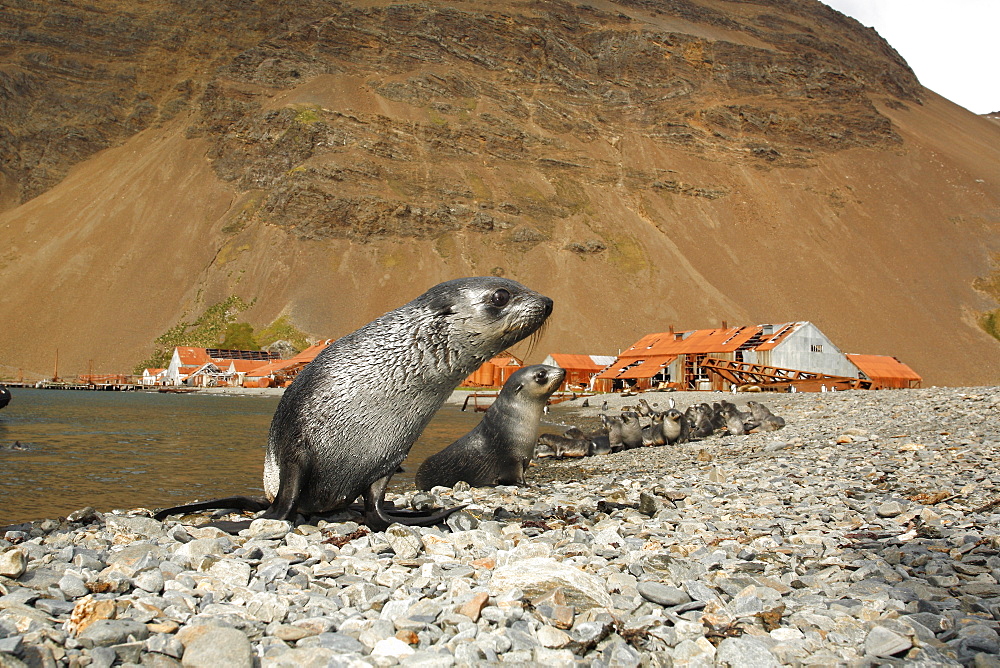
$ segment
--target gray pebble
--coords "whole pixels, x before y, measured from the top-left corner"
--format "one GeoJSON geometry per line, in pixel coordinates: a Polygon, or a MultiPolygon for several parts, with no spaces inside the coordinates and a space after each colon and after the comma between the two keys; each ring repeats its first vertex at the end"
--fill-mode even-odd
{"type": "Polygon", "coordinates": [[[637,584],[638,591],[645,599],[662,606],[671,607],[684,604],[691,601],[691,597],[685,592],[678,588],[669,586],[658,582],[644,581],[637,584]]]}
{"type": "Polygon", "coordinates": [[[69,598],[78,598],[91,593],[82,579],[74,575],[67,573],[60,580],[58,586],[61,591],[69,598]]]}
{"type": "Polygon", "coordinates": [[[874,626],[864,640],[864,646],[866,653],[873,656],[885,658],[902,653],[912,647],[912,642],[906,637],[896,633],[882,626],[874,626]]]}
{"type": "Polygon", "coordinates": [[[251,668],[254,664],[254,651],[245,634],[237,629],[218,626],[212,626],[199,633],[185,646],[182,661],[184,667],[197,668],[214,668],[220,666],[239,668],[251,668]]]}
{"type": "Polygon", "coordinates": [[[105,647],[135,640],[144,640],[149,636],[149,632],[145,624],[136,621],[125,619],[98,619],[89,625],[78,637],[82,640],[91,641],[94,645],[105,647]]]}
{"type": "Polygon", "coordinates": [[[760,639],[746,636],[736,638],[726,638],[718,645],[715,661],[717,666],[729,666],[743,668],[777,668],[782,664],[760,639]]]}
{"type": "Polygon", "coordinates": [[[88,653],[91,660],[91,668],[110,668],[117,658],[117,653],[112,647],[96,647],[88,653]]]}

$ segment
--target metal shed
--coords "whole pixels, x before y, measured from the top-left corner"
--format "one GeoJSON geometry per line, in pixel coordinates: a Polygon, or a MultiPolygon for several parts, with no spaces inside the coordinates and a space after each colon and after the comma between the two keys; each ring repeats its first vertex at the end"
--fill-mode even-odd
{"type": "Polygon", "coordinates": [[[922,379],[913,369],[893,356],[856,354],[846,354],[847,359],[855,365],[860,372],[860,377],[873,381],[873,389],[899,389],[920,387],[922,379]]]}

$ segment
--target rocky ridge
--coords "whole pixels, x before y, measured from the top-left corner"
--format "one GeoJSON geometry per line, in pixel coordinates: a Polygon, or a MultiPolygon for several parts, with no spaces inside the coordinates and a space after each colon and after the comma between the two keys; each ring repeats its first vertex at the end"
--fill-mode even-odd
{"type": "MultiPolygon", "coordinates": [[[[417,529],[394,525],[384,532],[369,532],[348,517],[296,526],[260,519],[238,536],[173,521],[159,523],[140,511],[102,513],[87,508],[64,521],[49,520],[7,531],[0,561],[0,651],[6,663],[189,665],[486,665],[511,662],[556,665],[995,665],[1000,658],[1000,479],[995,472],[1000,450],[1000,388],[973,388],[767,396],[765,402],[789,422],[780,432],[708,439],[676,447],[646,448],[572,462],[547,463],[532,471],[528,488],[446,488],[398,494],[394,502],[415,506],[468,503],[441,528],[417,529]]],[[[549,416],[568,425],[596,412],[569,408],[549,416]]]]}
{"type": "MultiPolygon", "coordinates": [[[[695,3],[682,3],[680,15],[693,22],[704,21],[762,42],[758,47],[656,29],[623,13],[561,3],[539,3],[486,12],[467,7],[420,5],[342,8],[238,55],[207,88],[200,104],[202,119],[191,130],[212,137],[214,165],[220,176],[245,191],[261,191],[258,209],[245,217],[284,227],[304,238],[434,237],[466,228],[481,233],[509,231],[506,241],[525,248],[551,238],[553,219],[564,219],[588,207],[579,183],[611,184],[623,178],[612,157],[595,160],[589,145],[599,140],[613,143],[628,131],[693,154],[756,164],[809,164],[811,152],[891,145],[900,141],[889,120],[872,106],[873,96],[885,96],[898,106],[920,101],[920,88],[909,69],[877,36],[860,34],[842,16],[810,6],[790,21],[767,15],[735,16],[695,3]],[[530,165],[556,183],[556,197],[547,201],[536,191],[487,192],[448,168],[483,160],[502,166],[530,165]],[[346,115],[331,98],[316,95],[316,81],[356,80],[358,93],[375,99],[374,110],[346,115]],[[831,39],[846,29],[860,51],[893,57],[893,66],[883,71],[831,39]],[[293,96],[304,90],[303,102],[276,110],[269,99],[282,90],[293,96]],[[447,173],[430,179],[420,164],[432,155],[447,173]]],[[[630,188],[644,189],[679,183],[669,172],[631,168],[625,176],[630,188]]],[[[683,186],[673,191],[697,197],[706,186],[683,186]]],[[[658,13],[659,7],[621,2],[658,13]]],[[[727,191],[708,186],[718,197],[727,191]]]]}
{"type": "MultiPolygon", "coordinates": [[[[233,2],[161,3],[100,9],[81,3],[39,4],[10,2],[0,14],[0,38],[7,60],[0,72],[0,115],[5,121],[3,170],[18,203],[34,197],[59,181],[73,164],[142,130],[194,110],[192,132],[213,138],[216,170],[244,190],[262,189],[269,193],[262,214],[284,224],[317,202],[310,192],[336,193],[345,180],[363,191],[372,185],[363,172],[312,170],[285,176],[314,156],[340,164],[349,148],[392,177],[408,181],[404,164],[418,153],[433,152],[449,158],[482,155],[501,160],[535,160],[554,149],[552,136],[570,133],[591,142],[633,125],[665,142],[698,151],[744,152],[763,161],[801,160],[800,151],[900,141],[888,122],[871,104],[871,96],[888,96],[898,103],[919,101],[922,90],[904,61],[878,36],[821,4],[775,3],[768,11],[722,11],[709,2],[674,3],[670,11],[649,2],[600,3],[605,9],[559,2],[499,5],[487,12],[470,5],[289,2],[270,3],[266,12],[233,2]],[[274,109],[267,98],[330,74],[357,77],[375,96],[413,106],[424,118],[406,120],[378,112],[350,118],[322,105],[309,105],[306,114],[274,109]],[[757,46],[666,31],[629,11],[703,23],[755,41],[757,46]]],[[[314,216],[326,221],[365,202],[344,196],[314,216]]],[[[355,237],[380,232],[362,211],[370,226],[352,229],[355,237]]]]}

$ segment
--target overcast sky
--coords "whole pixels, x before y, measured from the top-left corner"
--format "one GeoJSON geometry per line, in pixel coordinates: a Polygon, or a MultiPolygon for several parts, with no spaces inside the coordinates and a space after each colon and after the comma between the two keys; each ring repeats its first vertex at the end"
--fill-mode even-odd
{"type": "Polygon", "coordinates": [[[906,61],[924,86],[979,115],[1000,110],[1000,60],[995,40],[1000,32],[1000,0],[823,0],[826,4],[876,30],[906,61]]]}

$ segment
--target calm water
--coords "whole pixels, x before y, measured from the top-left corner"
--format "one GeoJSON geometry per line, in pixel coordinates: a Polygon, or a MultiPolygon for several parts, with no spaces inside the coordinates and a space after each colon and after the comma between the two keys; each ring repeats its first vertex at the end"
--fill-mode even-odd
{"type": "MultiPolygon", "coordinates": [[[[268,428],[279,398],[192,394],[129,393],[14,389],[12,401],[0,414],[0,526],[32,519],[55,518],[89,505],[102,510],[139,507],[157,508],[184,503],[195,499],[240,494],[262,495],[263,452],[268,428]],[[9,449],[17,441],[27,450],[9,449]]],[[[420,462],[471,429],[482,416],[445,405],[413,447],[401,473],[393,477],[394,488],[410,483],[420,462]]]]}

